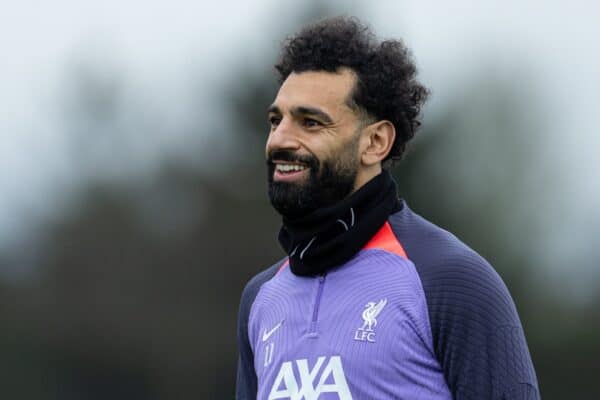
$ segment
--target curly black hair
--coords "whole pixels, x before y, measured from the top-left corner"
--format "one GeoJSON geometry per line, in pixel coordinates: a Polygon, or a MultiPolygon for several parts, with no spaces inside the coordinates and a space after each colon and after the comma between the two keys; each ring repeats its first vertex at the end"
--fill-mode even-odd
{"type": "Polygon", "coordinates": [[[396,138],[391,150],[386,159],[392,161],[401,159],[408,141],[413,138],[420,124],[419,116],[422,106],[428,95],[428,90],[416,80],[417,69],[408,48],[399,40],[387,40],[378,42],[371,30],[354,17],[344,17],[340,16],[323,20],[315,24],[307,26],[296,35],[287,39],[283,45],[281,56],[275,67],[279,75],[280,85],[292,72],[317,71],[337,72],[341,68],[350,68],[357,76],[357,83],[349,100],[350,106],[375,120],[389,120],[396,128],[396,138]]]}

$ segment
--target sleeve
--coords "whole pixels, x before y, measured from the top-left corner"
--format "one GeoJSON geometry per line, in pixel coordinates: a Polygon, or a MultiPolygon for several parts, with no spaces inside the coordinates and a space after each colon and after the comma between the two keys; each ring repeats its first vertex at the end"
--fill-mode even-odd
{"type": "Polygon", "coordinates": [[[485,260],[475,253],[465,252],[444,261],[443,265],[428,269],[424,284],[430,315],[434,349],[451,392],[455,400],[505,399],[528,400],[539,400],[538,384],[522,327],[513,301],[506,287],[499,276],[485,260]]]}
{"type": "Polygon", "coordinates": [[[254,355],[250,343],[248,332],[249,318],[252,305],[261,287],[265,282],[273,277],[283,261],[280,262],[263,271],[251,279],[243,290],[240,303],[238,316],[237,337],[239,352],[236,385],[236,400],[252,400],[256,399],[257,391],[257,377],[254,368],[254,355]]]}
{"type": "Polygon", "coordinates": [[[256,398],[257,388],[257,379],[254,367],[254,356],[249,342],[248,331],[248,322],[251,305],[256,294],[252,295],[252,288],[250,282],[245,288],[242,295],[240,303],[238,319],[237,338],[239,350],[238,364],[236,386],[236,399],[241,400],[248,400],[256,398]]]}

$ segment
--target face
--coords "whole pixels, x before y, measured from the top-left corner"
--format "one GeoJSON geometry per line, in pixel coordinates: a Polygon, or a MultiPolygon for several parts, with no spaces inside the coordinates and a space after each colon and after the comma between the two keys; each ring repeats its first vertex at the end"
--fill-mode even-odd
{"type": "Polygon", "coordinates": [[[359,139],[361,122],[357,114],[348,106],[347,102],[356,80],[355,75],[349,70],[343,70],[339,73],[317,72],[312,71],[291,74],[282,85],[273,104],[269,110],[270,132],[266,147],[270,202],[281,215],[292,218],[304,215],[319,208],[330,206],[340,201],[354,190],[359,166],[359,139]]]}

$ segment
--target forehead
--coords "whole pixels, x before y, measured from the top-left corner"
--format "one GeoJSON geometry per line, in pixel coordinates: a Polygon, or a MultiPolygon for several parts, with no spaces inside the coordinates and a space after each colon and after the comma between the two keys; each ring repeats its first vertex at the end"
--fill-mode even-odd
{"type": "Polygon", "coordinates": [[[274,104],[281,108],[285,108],[300,105],[318,107],[331,111],[348,109],[347,100],[356,82],[356,76],[350,69],[341,69],[339,72],[309,71],[298,73],[292,72],[283,83],[279,90],[274,104]]]}

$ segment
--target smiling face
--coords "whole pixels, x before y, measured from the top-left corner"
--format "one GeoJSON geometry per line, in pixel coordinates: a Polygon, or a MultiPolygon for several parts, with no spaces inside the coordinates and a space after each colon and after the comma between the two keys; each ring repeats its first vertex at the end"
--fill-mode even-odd
{"type": "Polygon", "coordinates": [[[269,195],[272,204],[283,216],[296,217],[336,203],[358,188],[363,167],[361,163],[361,132],[364,124],[358,113],[349,106],[349,98],[356,82],[356,76],[349,69],[343,69],[336,73],[310,71],[290,74],[283,83],[273,104],[269,109],[270,133],[266,145],[266,152],[268,169],[269,195]]]}

